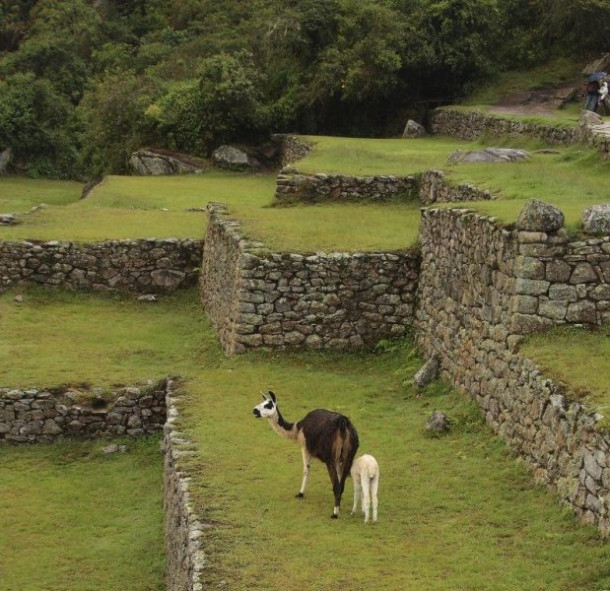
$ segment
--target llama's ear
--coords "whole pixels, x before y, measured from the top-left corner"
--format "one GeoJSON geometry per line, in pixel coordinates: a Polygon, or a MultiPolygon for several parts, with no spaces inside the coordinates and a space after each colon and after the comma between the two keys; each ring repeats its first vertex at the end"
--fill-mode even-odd
{"type": "Polygon", "coordinates": [[[275,403],[277,402],[276,395],[270,389],[268,392],[272,401],[275,403]]]}
{"type": "Polygon", "coordinates": [[[260,391],[262,397],[264,401],[267,401],[268,399],[266,395],[261,391],[261,393],[260,391]]]}

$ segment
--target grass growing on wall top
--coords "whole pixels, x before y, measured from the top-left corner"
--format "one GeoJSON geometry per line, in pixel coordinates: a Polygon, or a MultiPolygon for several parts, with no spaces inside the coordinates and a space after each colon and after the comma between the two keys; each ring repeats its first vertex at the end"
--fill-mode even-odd
{"type": "Polygon", "coordinates": [[[610,345],[610,327],[605,326],[592,330],[571,326],[566,327],[556,327],[543,333],[529,336],[522,348],[522,353],[537,363],[546,375],[564,385],[569,398],[586,398],[604,414],[610,413],[610,345]]]}
{"type": "Polygon", "coordinates": [[[533,154],[530,160],[511,164],[463,164],[447,168],[448,178],[453,182],[468,182],[480,187],[489,189],[498,199],[491,201],[482,201],[463,204],[465,206],[496,217],[505,224],[514,224],[527,199],[537,199],[553,204],[563,211],[566,219],[566,227],[573,231],[579,230],[583,210],[592,205],[610,202],[610,185],[608,181],[610,170],[610,163],[601,161],[598,153],[575,148],[558,148],[556,154],[533,154]]]}
{"type": "Polygon", "coordinates": [[[162,477],[162,459],[159,449],[159,438],[153,437],[141,441],[126,440],[128,453],[104,455],[101,450],[109,442],[64,442],[51,445],[21,446],[1,446],[0,453],[0,590],[5,591],[89,591],[96,588],[105,591],[161,591],[164,587],[162,477]]]}
{"type": "MultiPolygon", "coordinates": [[[[285,589],[287,582],[294,589],[408,589],[412,591],[482,589],[493,591],[584,589],[598,591],[610,587],[610,547],[600,544],[595,530],[578,524],[570,512],[562,512],[554,496],[533,486],[524,468],[508,454],[503,444],[484,429],[476,408],[454,392],[436,383],[419,398],[407,383],[421,363],[409,343],[386,343],[374,353],[260,352],[232,358],[224,357],[192,291],[147,304],[109,296],[27,291],[22,304],[13,301],[14,292],[0,296],[0,313],[3,323],[2,337],[11,341],[10,352],[20,353],[19,337],[30,344],[8,364],[2,362],[2,383],[91,380],[95,385],[103,376],[121,383],[131,375],[159,378],[170,368],[186,379],[181,405],[185,428],[200,452],[192,459],[194,501],[205,524],[204,547],[209,566],[204,572],[207,586],[241,589],[285,589]],[[365,528],[361,516],[350,517],[352,486],[348,480],[340,520],[331,520],[332,495],[326,469],[314,462],[305,500],[294,499],[302,478],[299,446],[276,435],[265,421],[253,418],[252,407],[260,401],[259,390],[275,389],[284,417],[297,421],[309,410],[320,406],[344,412],[352,419],[360,434],[361,450],[377,456],[381,467],[379,524],[365,528]],[[449,437],[428,438],[422,428],[434,409],[447,411],[456,427],[449,437]],[[63,370],[54,372],[53,347],[63,352],[63,370]]],[[[10,506],[10,518],[27,513],[28,503],[10,506]]],[[[104,529],[97,527],[98,545],[110,537],[104,529]]],[[[0,500],[0,523],[7,518],[0,500]]],[[[72,591],[70,587],[58,586],[51,591],[72,591]]],[[[48,581],[58,575],[48,566],[48,581]]]]}

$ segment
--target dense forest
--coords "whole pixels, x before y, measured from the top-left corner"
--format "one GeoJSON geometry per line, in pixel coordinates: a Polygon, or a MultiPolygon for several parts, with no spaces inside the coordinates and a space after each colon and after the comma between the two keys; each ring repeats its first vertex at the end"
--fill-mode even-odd
{"type": "Polygon", "coordinates": [[[560,54],[610,51],[610,1],[599,0],[0,0],[0,149],[11,146],[15,160],[28,174],[70,178],[85,178],[107,172],[124,172],[129,154],[141,146],[151,146],[206,156],[223,141],[259,142],[272,131],[365,136],[395,134],[408,115],[421,119],[428,107],[453,101],[468,92],[474,85],[505,70],[530,66],[560,54]]]}

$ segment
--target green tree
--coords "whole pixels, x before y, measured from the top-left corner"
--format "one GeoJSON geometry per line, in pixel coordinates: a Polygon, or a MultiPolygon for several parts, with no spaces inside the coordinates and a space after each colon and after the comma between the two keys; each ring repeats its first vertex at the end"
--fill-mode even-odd
{"type": "Polygon", "coordinates": [[[25,162],[30,173],[61,177],[68,177],[76,175],[77,133],[72,104],[59,94],[49,81],[38,79],[31,73],[17,73],[0,81],[0,145],[9,146],[13,149],[16,161],[25,162]]]}

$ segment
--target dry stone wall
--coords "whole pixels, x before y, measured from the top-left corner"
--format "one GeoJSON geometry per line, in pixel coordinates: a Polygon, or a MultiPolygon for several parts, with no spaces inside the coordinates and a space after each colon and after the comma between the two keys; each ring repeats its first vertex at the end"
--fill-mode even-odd
{"type": "Polygon", "coordinates": [[[187,239],[118,240],[99,243],[83,243],[54,241],[44,242],[0,242],[0,290],[12,285],[30,283],[72,290],[78,289],[131,291],[152,293],[167,292],[197,284],[203,241],[187,239]]]}
{"type": "Polygon", "coordinates": [[[311,151],[312,145],[296,135],[286,134],[274,134],[272,137],[272,141],[278,145],[280,150],[279,159],[280,164],[282,167],[302,159],[311,151]]]}
{"type": "Polygon", "coordinates": [[[580,138],[578,127],[560,127],[534,122],[527,122],[510,119],[506,119],[493,115],[489,115],[476,110],[472,111],[462,111],[446,108],[440,108],[433,112],[430,123],[431,129],[434,134],[446,135],[467,141],[472,141],[478,139],[484,134],[494,137],[519,136],[528,136],[538,138],[551,145],[569,144],[576,143],[580,138]]]}
{"type": "Polygon", "coordinates": [[[559,323],[607,322],[605,296],[608,285],[606,270],[608,240],[604,238],[570,243],[562,228],[552,234],[502,229],[491,219],[467,210],[428,209],[423,211],[421,229],[422,263],[415,324],[418,342],[425,354],[439,360],[443,378],[475,399],[485,414],[487,423],[530,463],[540,480],[556,487],[562,498],[589,522],[597,524],[605,535],[609,531],[608,512],[610,501],[610,439],[600,427],[601,417],[579,403],[566,400],[559,387],[543,377],[533,362],[522,357],[517,350],[524,334],[559,323]]]}
{"type": "Polygon", "coordinates": [[[217,205],[210,206],[210,217],[205,242],[201,281],[201,299],[227,353],[242,353],[249,349],[264,346],[283,348],[300,347],[349,349],[373,344],[382,339],[403,335],[413,318],[419,263],[419,255],[410,251],[390,253],[325,253],[305,254],[264,252],[257,244],[250,244],[240,236],[239,224],[225,217],[225,210],[217,205]]]}
{"type": "Polygon", "coordinates": [[[292,204],[297,202],[310,204],[335,201],[352,202],[359,201],[376,202],[392,199],[413,200],[417,198],[418,183],[415,176],[407,176],[403,177],[391,175],[362,177],[347,175],[316,173],[318,174],[306,174],[284,171],[277,176],[275,196],[275,203],[279,205],[292,204]]]}
{"type": "Polygon", "coordinates": [[[448,203],[470,201],[490,200],[496,198],[491,192],[485,189],[481,189],[469,183],[463,183],[456,185],[448,183],[444,172],[439,170],[431,170],[425,172],[420,175],[419,180],[418,194],[420,202],[425,205],[430,205],[436,203],[448,203]]]}
{"type": "Polygon", "coordinates": [[[161,430],[166,420],[165,381],[138,386],[126,387],[110,393],[72,389],[44,388],[18,389],[0,388],[0,443],[29,443],[50,442],[63,437],[78,438],[111,437],[126,435],[137,437],[161,430]]]}
{"type": "Polygon", "coordinates": [[[192,478],[183,460],[196,453],[192,444],[180,430],[179,399],[179,385],[170,379],[166,397],[168,417],[164,429],[163,449],[164,457],[164,498],[166,569],[166,591],[199,591],[203,590],[202,573],[206,565],[206,559],[203,549],[202,538],[205,527],[194,508],[190,491],[192,478]]]}
{"type": "Polygon", "coordinates": [[[401,177],[392,175],[380,176],[358,177],[346,175],[306,174],[282,171],[277,177],[275,196],[275,205],[289,205],[297,203],[316,204],[314,203],[339,201],[346,202],[377,202],[397,199],[407,201],[414,201],[418,199],[422,203],[427,205],[439,202],[456,202],[494,199],[494,195],[489,191],[467,183],[452,185],[447,181],[444,171],[431,170],[420,174],[401,177]]]}

